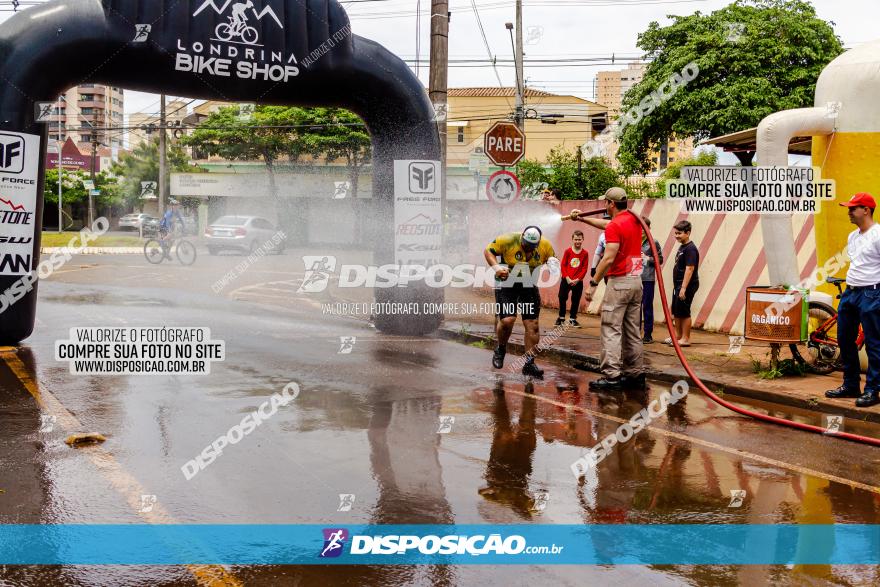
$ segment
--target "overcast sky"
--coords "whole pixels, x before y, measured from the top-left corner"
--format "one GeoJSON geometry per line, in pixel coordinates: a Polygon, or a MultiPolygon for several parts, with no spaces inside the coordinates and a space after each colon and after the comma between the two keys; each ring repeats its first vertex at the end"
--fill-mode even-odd
{"type": "MultiPolygon", "coordinates": [[[[592,96],[595,73],[600,70],[618,69],[626,64],[625,58],[640,55],[636,45],[637,36],[652,21],[667,22],[667,14],[683,15],[716,10],[731,2],[725,0],[524,0],[524,28],[526,32],[526,59],[546,59],[617,56],[617,65],[540,67],[527,65],[525,75],[528,86],[563,94],[572,94],[587,98],[592,96]]],[[[420,20],[419,53],[424,60],[429,56],[430,0],[355,0],[342,2],[351,16],[353,32],[381,43],[404,59],[414,59],[417,52],[417,20],[420,20]],[[419,3],[421,7],[421,19],[416,18],[419,3]]],[[[834,23],[834,29],[848,47],[880,37],[880,0],[812,0],[820,17],[834,23]]],[[[449,42],[450,59],[487,58],[487,52],[474,11],[471,0],[450,0],[452,14],[449,42]]],[[[513,0],[475,0],[491,52],[500,59],[511,59],[512,53],[509,34],[503,24],[515,18],[513,0]]],[[[476,67],[450,67],[449,87],[478,86],[498,86],[498,81],[492,68],[484,63],[476,67]]],[[[126,91],[126,113],[158,111],[158,96],[126,91]]],[[[498,70],[504,85],[514,86],[514,69],[499,65],[498,70]]],[[[0,2],[4,11],[0,13],[0,20],[7,18],[10,2],[0,2]]],[[[421,67],[420,77],[427,85],[427,63],[421,67]]],[[[258,8],[268,0],[255,0],[258,8]]]]}

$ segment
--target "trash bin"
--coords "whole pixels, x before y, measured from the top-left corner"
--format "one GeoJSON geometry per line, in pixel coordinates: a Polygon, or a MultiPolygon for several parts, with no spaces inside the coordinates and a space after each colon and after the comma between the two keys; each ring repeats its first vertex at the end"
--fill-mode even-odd
{"type": "Polygon", "coordinates": [[[796,288],[785,288],[761,286],[746,287],[746,305],[744,335],[746,339],[775,343],[797,343],[806,341],[808,334],[808,290],[796,288]],[[778,310],[767,312],[768,308],[777,304],[778,310]]]}

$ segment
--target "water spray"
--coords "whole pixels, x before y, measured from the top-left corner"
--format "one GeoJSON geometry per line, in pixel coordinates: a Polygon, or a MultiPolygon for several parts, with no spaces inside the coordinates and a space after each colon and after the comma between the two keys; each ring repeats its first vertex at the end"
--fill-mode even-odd
{"type": "MultiPolygon", "coordinates": [[[[746,409],[726,401],[708,388],[699,378],[689,364],[683,352],[673,328],[673,321],[667,299],[662,273],[658,270],[656,274],[660,297],[670,337],[677,355],[683,367],[690,377],[696,384],[711,400],[720,405],[739,414],[775,424],[861,443],[880,447],[880,439],[843,432],[830,433],[824,428],[813,425],[775,417],[746,409]]],[[[646,235],[656,267],[660,268],[659,255],[654,242],[654,238],[647,224],[639,215],[627,209],[627,212],[631,214],[636,218],[646,235]]],[[[603,214],[605,210],[599,210],[577,213],[561,216],[562,221],[570,220],[603,214]]]]}

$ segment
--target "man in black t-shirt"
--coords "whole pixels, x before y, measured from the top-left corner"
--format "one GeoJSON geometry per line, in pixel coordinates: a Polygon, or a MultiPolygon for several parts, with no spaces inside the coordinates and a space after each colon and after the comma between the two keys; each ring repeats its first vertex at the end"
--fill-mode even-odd
{"type": "MultiPolygon", "coordinates": [[[[690,346],[691,316],[691,307],[696,293],[699,287],[698,269],[700,256],[696,245],[689,239],[693,227],[689,221],[681,221],[674,226],[674,235],[680,246],[676,254],[673,272],[673,289],[671,309],[676,333],[680,346],[690,346]]],[[[665,342],[671,346],[673,340],[669,338],[665,342]]]]}

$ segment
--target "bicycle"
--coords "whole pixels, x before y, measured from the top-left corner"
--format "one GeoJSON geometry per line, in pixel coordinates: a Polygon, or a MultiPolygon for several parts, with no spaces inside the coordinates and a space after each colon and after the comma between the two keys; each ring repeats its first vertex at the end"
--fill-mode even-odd
{"type": "Polygon", "coordinates": [[[222,23],[217,26],[215,30],[215,34],[219,40],[230,42],[233,38],[238,37],[246,44],[252,45],[256,43],[258,39],[258,32],[256,28],[249,26],[244,22],[238,21],[233,17],[229,16],[229,23],[222,23]]]}
{"type": "Polygon", "coordinates": [[[154,264],[160,264],[166,259],[171,260],[170,253],[173,247],[178,261],[185,266],[193,265],[197,257],[196,247],[189,241],[180,237],[177,231],[173,233],[156,239],[151,239],[146,242],[144,246],[144,254],[149,263],[154,264]]]}
{"type": "MultiPolygon", "coordinates": [[[[818,374],[829,374],[836,370],[842,370],[843,366],[841,362],[840,349],[837,337],[837,311],[831,306],[825,303],[811,300],[808,305],[808,338],[806,342],[807,354],[802,354],[797,344],[790,344],[791,351],[794,358],[812,372],[818,374]]],[[[826,282],[836,286],[838,293],[835,299],[841,299],[843,291],[841,284],[845,283],[844,279],[829,277],[826,282]]],[[[856,341],[859,351],[863,348],[865,340],[864,333],[860,325],[856,341]]]]}

